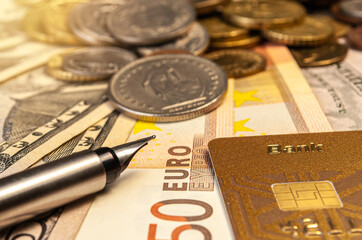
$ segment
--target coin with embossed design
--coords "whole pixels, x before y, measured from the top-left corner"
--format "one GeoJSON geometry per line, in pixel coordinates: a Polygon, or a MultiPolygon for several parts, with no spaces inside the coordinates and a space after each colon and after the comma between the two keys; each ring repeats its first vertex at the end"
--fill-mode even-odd
{"type": "Polygon", "coordinates": [[[264,30],[263,33],[264,37],[273,42],[284,44],[291,46],[316,46],[321,45],[329,41],[333,36],[334,31],[331,26],[313,17],[307,16],[301,23],[292,26],[284,27],[276,27],[264,30]]]}
{"type": "Polygon", "coordinates": [[[106,78],[112,75],[118,71],[124,66],[137,58],[136,55],[129,51],[124,49],[113,47],[88,47],[90,48],[85,48],[72,52],[68,54],[63,57],[62,66],[63,69],[77,75],[85,76],[102,78],[106,78]]]}
{"type": "Polygon", "coordinates": [[[144,55],[148,55],[154,52],[162,50],[171,49],[178,49],[187,51],[193,53],[194,55],[198,55],[204,52],[207,48],[209,44],[209,35],[206,29],[200,24],[196,22],[187,33],[173,41],[165,43],[160,45],[152,46],[138,47],[137,50],[139,54],[144,55]]]}
{"type": "Polygon", "coordinates": [[[319,47],[309,48],[298,48],[290,49],[292,54],[300,67],[314,67],[327,65],[342,61],[346,56],[349,48],[344,45],[336,43],[330,43],[319,47]]]}
{"type": "Polygon", "coordinates": [[[251,50],[244,50],[239,49],[235,50],[223,50],[212,52],[203,56],[211,60],[220,65],[223,70],[227,73],[228,77],[236,78],[248,76],[262,71],[266,68],[266,61],[265,57],[251,50]]]}
{"type": "Polygon", "coordinates": [[[218,65],[207,59],[195,56],[183,54],[169,54],[148,57],[134,61],[123,68],[112,77],[108,90],[109,97],[117,109],[132,117],[147,121],[156,121],[163,122],[178,121],[188,119],[204,114],[214,109],[221,103],[227,88],[227,77],[225,73],[218,65]]]}
{"type": "Polygon", "coordinates": [[[176,38],[187,32],[191,27],[195,19],[195,11],[192,5],[185,0],[161,0],[157,1],[143,0],[134,0],[130,1],[126,1],[124,7],[121,7],[109,14],[107,18],[107,26],[112,35],[122,42],[134,45],[146,45],[162,43],[176,38]]]}
{"type": "Polygon", "coordinates": [[[107,29],[106,24],[107,16],[115,10],[123,5],[125,1],[121,0],[116,1],[114,0],[106,0],[108,1],[95,2],[91,2],[79,5],[79,7],[75,9],[74,18],[75,22],[83,34],[85,34],[95,39],[96,45],[115,45],[119,43],[111,34],[107,29]]]}
{"type": "Polygon", "coordinates": [[[252,29],[260,29],[289,24],[292,24],[302,20],[306,13],[305,9],[300,3],[292,1],[263,0],[262,0],[256,1],[237,1],[229,3],[226,7],[223,8],[223,14],[225,19],[231,23],[238,26],[247,28],[252,29]]]}
{"type": "Polygon", "coordinates": [[[200,23],[205,26],[205,27],[208,31],[211,39],[215,40],[219,40],[230,39],[238,37],[245,37],[248,35],[249,31],[246,29],[234,26],[227,23],[219,17],[214,16],[212,17],[204,18],[200,20],[200,23]]]}

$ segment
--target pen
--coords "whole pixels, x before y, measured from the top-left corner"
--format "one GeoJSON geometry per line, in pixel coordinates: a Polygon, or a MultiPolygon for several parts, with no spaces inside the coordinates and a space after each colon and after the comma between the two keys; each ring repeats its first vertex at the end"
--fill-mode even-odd
{"type": "Polygon", "coordinates": [[[100,148],[93,151],[89,150],[83,151],[55,161],[0,179],[0,230],[17,223],[34,217],[39,214],[101,190],[108,184],[113,183],[126,168],[133,157],[137,152],[151,140],[155,138],[155,135],[111,148],[100,148]]]}

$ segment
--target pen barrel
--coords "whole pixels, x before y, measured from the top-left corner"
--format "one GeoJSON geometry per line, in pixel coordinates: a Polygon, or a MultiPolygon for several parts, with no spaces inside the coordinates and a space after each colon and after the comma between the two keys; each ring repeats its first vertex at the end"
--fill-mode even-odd
{"type": "Polygon", "coordinates": [[[70,202],[90,194],[102,190],[106,184],[106,172],[98,155],[91,151],[83,151],[41,166],[37,167],[0,179],[0,229],[31,218],[42,213],[70,202]]]}

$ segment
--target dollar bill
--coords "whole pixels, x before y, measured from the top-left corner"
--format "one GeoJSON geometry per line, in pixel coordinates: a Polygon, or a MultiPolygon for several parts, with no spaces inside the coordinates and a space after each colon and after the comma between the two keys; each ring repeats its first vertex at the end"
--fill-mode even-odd
{"type": "Polygon", "coordinates": [[[131,140],[154,134],[158,137],[139,152],[131,162],[129,168],[117,183],[96,197],[78,234],[76,239],[115,239],[119,238],[136,239],[177,239],[181,234],[184,239],[233,239],[232,233],[207,151],[207,141],[217,137],[258,135],[303,132],[332,131],[332,129],[311,89],[286,47],[267,45],[256,49],[268,58],[268,67],[266,71],[243,79],[230,79],[227,96],[222,105],[214,111],[206,115],[186,121],[173,123],[153,123],[137,121],[129,138],[131,140]]]}
{"type": "Polygon", "coordinates": [[[93,124],[106,116],[112,112],[113,108],[107,100],[105,94],[106,83],[84,84],[52,84],[55,80],[45,74],[43,68],[41,68],[18,77],[7,83],[0,86],[1,100],[0,106],[1,110],[0,117],[0,130],[2,141],[0,144],[0,178],[26,169],[47,154],[75,136],[79,134],[93,124]]]}
{"type": "Polygon", "coordinates": [[[345,60],[339,63],[328,66],[302,69],[302,71],[313,90],[323,110],[328,119],[335,130],[355,130],[362,129],[362,70],[360,64],[362,60],[362,52],[350,49],[349,52],[345,60]]]}
{"type": "MultiPolygon", "coordinates": [[[[12,227],[0,233],[0,239],[15,239],[21,236],[27,236],[33,239],[74,239],[75,236],[93,200],[94,196],[90,196],[66,206],[56,209],[46,214],[12,227]]],[[[48,154],[32,166],[36,166],[56,160],[74,153],[89,149],[93,150],[103,146],[108,147],[116,146],[125,142],[136,120],[126,117],[115,111],[90,127],[85,131],[67,142],[52,152],[48,154]]]]}

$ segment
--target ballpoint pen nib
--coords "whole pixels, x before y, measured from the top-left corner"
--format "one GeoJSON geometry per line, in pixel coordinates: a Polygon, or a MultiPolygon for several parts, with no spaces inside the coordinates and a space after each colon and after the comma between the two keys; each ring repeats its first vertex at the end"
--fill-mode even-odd
{"type": "Polygon", "coordinates": [[[127,167],[129,163],[132,159],[135,154],[150,141],[156,137],[157,136],[153,135],[152,136],[144,138],[134,141],[117,146],[112,148],[115,153],[117,156],[120,164],[122,168],[121,172],[127,167]]]}

